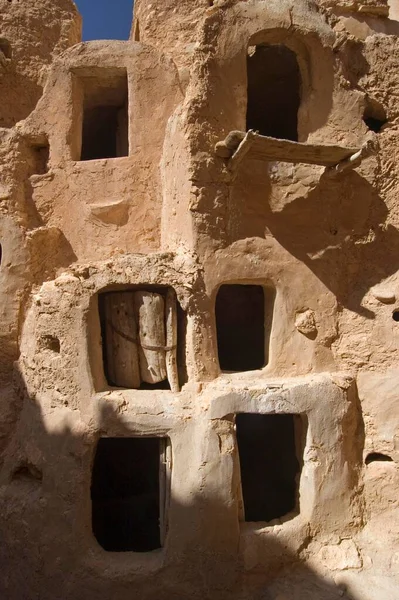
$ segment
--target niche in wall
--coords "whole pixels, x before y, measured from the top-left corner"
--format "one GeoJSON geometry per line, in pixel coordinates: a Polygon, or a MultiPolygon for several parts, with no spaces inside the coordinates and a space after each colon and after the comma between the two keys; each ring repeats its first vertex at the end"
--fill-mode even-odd
{"type": "Polygon", "coordinates": [[[387,122],[387,117],[385,109],[382,104],[377,101],[373,98],[367,97],[365,101],[365,106],[363,116],[363,121],[369,130],[374,132],[379,133],[387,122]]]}
{"type": "Polygon", "coordinates": [[[169,496],[169,488],[171,461],[171,446],[168,438],[101,438],[97,446],[92,473],[91,495],[92,505],[92,531],[98,542],[107,552],[147,552],[163,547],[167,525],[166,521],[169,496]]]}
{"type": "Polygon", "coordinates": [[[185,344],[185,331],[182,326],[182,312],[179,308],[174,290],[166,287],[149,287],[145,289],[138,287],[133,289],[102,293],[99,298],[99,308],[102,337],[104,371],[108,384],[112,386],[139,389],[170,389],[176,392],[180,390],[180,382],[185,379],[181,369],[179,374],[178,358],[182,356],[182,348],[185,344]]]}
{"type": "Polygon", "coordinates": [[[41,144],[36,144],[32,145],[33,174],[37,174],[41,175],[47,173],[49,169],[50,146],[47,140],[41,144]]]}
{"type": "Polygon", "coordinates": [[[299,512],[299,477],[302,464],[302,421],[298,415],[290,414],[258,414],[242,413],[236,415],[236,433],[240,464],[242,498],[244,507],[243,521],[270,521],[274,519],[282,518],[294,511],[299,512]]]}
{"type": "Polygon", "coordinates": [[[81,155],[80,161],[128,156],[128,82],[126,69],[102,70],[100,75],[96,76],[79,77],[83,95],[83,113],[81,155]]]}
{"type": "Polygon", "coordinates": [[[0,50],[3,54],[6,59],[11,59],[12,57],[12,48],[11,44],[6,38],[0,37],[0,50]]]}
{"type": "Polygon", "coordinates": [[[247,78],[248,82],[247,93],[247,130],[251,129],[257,131],[262,135],[294,141],[298,141],[298,110],[300,105],[301,87],[301,78],[300,71],[295,53],[284,45],[261,45],[249,47],[247,62],[247,78]]]}
{"type": "Polygon", "coordinates": [[[216,298],[215,309],[218,353],[220,370],[230,372],[256,370],[265,366],[268,361],[268,351],[274,293],[260,285],[224,284],[219,288],[216,298]]]}

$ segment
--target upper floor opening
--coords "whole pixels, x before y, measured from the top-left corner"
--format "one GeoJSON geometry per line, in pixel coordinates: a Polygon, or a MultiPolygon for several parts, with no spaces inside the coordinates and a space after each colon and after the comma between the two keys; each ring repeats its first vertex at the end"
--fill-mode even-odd
{"type": "Polygon", "coordinates": [[[264,44],[249,47],[247,59],[247,74],[248,86],[246,128],[257,131],[262,135],[294,141],[298,141],[298,112],[301,100],[301,75],[300,70],[295,52],[282,44],[264,44]]]}

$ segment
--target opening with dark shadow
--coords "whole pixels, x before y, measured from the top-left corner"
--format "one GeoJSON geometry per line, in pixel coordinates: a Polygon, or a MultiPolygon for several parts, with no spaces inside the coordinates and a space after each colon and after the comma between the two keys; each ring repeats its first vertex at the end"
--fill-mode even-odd
{"type": "Polygon", "coordinates": [[[393,459],[388,455],[387,455],[380,453],[374,452],[368,454],[365,460],[365,464],[367,465],[373,462],[393,462],[393,459]]]}
{"type": "Polygon", "coordinates": [[[392,317],[395,322],[399,322],[399,310],[395,310],[392,314],[392,317]]]}
{"type": "Polygon", "coordinates": [[[41,470],[34,465],[28,462],[22,464],[13,471],[12,478],[14,480],[30,480],[37,481],[41,482],[43,477],[41,470]]]}
{"type": "Polygon", "coordinates": [[[387,117],[386,112],[382,104],[371,98],[367,98],[364,112],[363,116],[363,120],[366,125],[368,129],[376,133],[379,133],[384,125],[387,123],[387,117]]]}
{"type": "Polygon", "coordinates": [[[253,414],[243,413],[236,415],[236,432],[240,464],[242,493],[245,517],[244,521],[269,521],[280,518],[294,511],[299,514],[299,475],[302,464],[303,446],[302,441],[303,435],[301,419],[299,415],[289,414],[253,414]]]}
{"type": "Polygon", "coordinates": [[[185,313],[180,309],[174,290],[168,287],[150,286],[144,288],[140,287],[119,291],[102,293],[99,298],[99,309],[101,326],[104,372],[109,386],[148,390],[157,389],[171,390],[177,393],[185,377],[185,365],[180,363],[182,355],[185,354],[185,313]]]}
{"type": "Polygon", "coordinates": [[[50,148],[48,142],[47,143],[38,145],[32,145],[33,159],[33,174],[43,174],[47,173],[49,169],[48,166],[50,152],[50,148]]]}
{"type": "Polygon", "coordinates": [[[12,58],[12,48],[10,42],[5,38],[1,38],[0,36],[0,52],[4,53],[5,58],[10,59],[12,58]]]}
{"type": "Polygon", "coordinates": [[[47,335],[45,335],[40,337],[39,344],[41,349],[46,350],[50,350],[55,353],[60,353],[61,348],[60,345],[60,340],[55,336],[47,335]]]}
{"type": "Polygon", "coordinates": [[[247,111],[247,129],[257,130],[261,135],[296,141],[298,140],[298,110],[300,105],[301,85],[301,77],[296,54],[284,45],[260,45],[250,47],[248,52],[247,65],[248,92],[247,111]]]}
{"type": "Polygon", "coordinates": [[[84,77],[80,78],[83,88],[83,119],[82,138],[81,161],[128,156],[128,83],[126,70],[116,70],[106,71],[99,77],[84,77]]]}
{"type": "Polygon", "coordinates": [[[215,309],[219,363],[222,371],[248,371],[262,368],[267,362],[267,336],[265,336],[265,292],[263,286],[255,285],[225,284],[219,288],[216,299],[215,309]]]}
{"type": "Polygon", "coordinates": [[[167,484],[169,477],[165,468],[171,463],[167,456],[170,449],[167,438],[101,438],[98,443],[92,473],[91,497],[92,501],[92,531],[98,542],[106,551],[115,552],[133,551],[138,552],[147,552],[162,547],[166,528],[166,511],[168,495],[167,484]]]}

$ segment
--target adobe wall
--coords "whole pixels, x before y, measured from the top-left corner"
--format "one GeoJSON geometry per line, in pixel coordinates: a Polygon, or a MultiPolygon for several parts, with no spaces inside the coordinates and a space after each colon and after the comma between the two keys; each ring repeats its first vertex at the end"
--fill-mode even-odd
{"type": "Polygon", "coordinates": [[[7,92],[0,111],[0,315],[0,562],[0,594],[5,600],[71,598],[224,598],[278,600],[310,599],[395,600],[397,596],[399,455],[398,451],[397,358],[399,343],[399,267],[397,134],[398,120],[398,25],[384,0],[355,2],[232,0],[164,2],[136,0],[131,40],[78,43],[80,19],[72,2],[1,2],[0,37],[8,38],[14,53],[0,62],[0,84],[7,92]],[[150,552],[106,552],[93,535],[91,491],[93,463],[100,437],[169,437],[173,454],[164,547],[150,552]],[[371,138],[375,152],[349,170],[245,156],[238,166],[215,153],[215,145],[233,131],[246,131],[248,47],[284,45],[296,55],[301,81],[297,142],[317,147],[359,148],[371,138]],[[105,334],[101,295],[123,290],[160,290],[174,289],[179,307],[177,359],[181,389],[128,389],[110,384],[104,357],[105,334]],[[302,426],[296,509],[269,522],[247,522],[243,519],[238,446],[234,416],[240,413],[297,415],[302,426]],[[268,360],[262,368],[240,372],[222,372],[219,361],[215,305],[219,287],[227,284],[260,285],[270,300],[267,327],[268,360]],[[86,98],[99,84],[101,95],[121,77],[128,85],[128,155],[81,161],[86,98]],[[384,122],[376,133],[367,124],[369,115],[384,122]],[[32,85],[35,93],[21,94],[32,85]]]}

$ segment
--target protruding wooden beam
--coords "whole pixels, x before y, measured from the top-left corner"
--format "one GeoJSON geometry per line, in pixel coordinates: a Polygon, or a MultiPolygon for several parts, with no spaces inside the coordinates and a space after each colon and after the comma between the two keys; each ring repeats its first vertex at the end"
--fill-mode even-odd
{"type": "Polygon", "coordinates": [[[335,168],[339,171],[338,165],[345,165],[341,170],[358,166],[363,159],[376,152],[376,145],[374,141],[368,138],[361,148],[348,147],[336,145],[303,143],[260,135],[254,131],[250,130],[245,134],[241,132],[231,132],[224,141],[216,143],[215,152],[218,156],[229,159],[229,169],[234,171],[246,156],[252,159],[268,161],[279,161],[283,162],[312,164],[335,168]]]}

